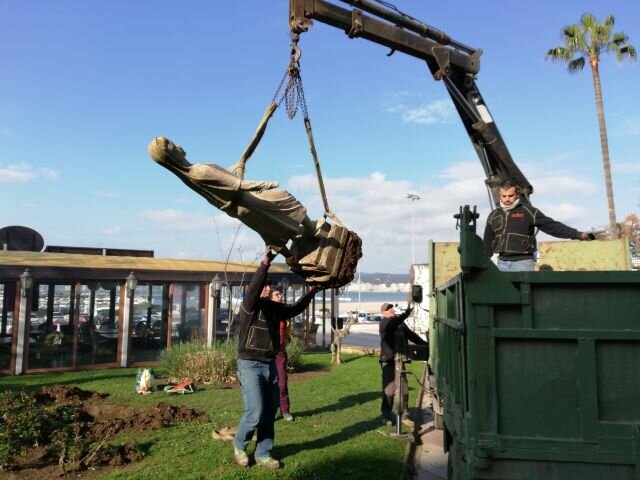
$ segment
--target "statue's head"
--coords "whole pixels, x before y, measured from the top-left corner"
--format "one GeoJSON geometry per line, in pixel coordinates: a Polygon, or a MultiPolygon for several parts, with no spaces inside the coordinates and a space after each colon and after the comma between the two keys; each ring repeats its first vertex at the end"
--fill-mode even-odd
{"type": "Polygon", "coordinates": [[[164,166],[172,170],[184,170],[192,165],[186,160],[186,153],[180,146],[175,144],[170,140],[160,136],[153,139],[148,146],[148,152],[152,159],[159,164],[164,166]]]}

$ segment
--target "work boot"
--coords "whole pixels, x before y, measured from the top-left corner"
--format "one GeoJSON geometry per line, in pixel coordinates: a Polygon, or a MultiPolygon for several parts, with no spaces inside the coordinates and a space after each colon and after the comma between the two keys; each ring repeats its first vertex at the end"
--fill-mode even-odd
{"type": "Polygon", "coordinates": [[[407,427],[413,429],[415,426],[414,422],[407,416],[403,417],[402,418],[402,424],[407,427]]]}
{"type": "Polygon", "coordinates": [[[240,466],[245,467],[249,466],[249,459],[247,454],[246,451],[234,447],[234,462],[240,466]]]}
{"type": "Polygon", "coordinates": [[[292,422],[294,419],[294,417],[289,413],[283,413],[283,419],[289,422],[292,422]]]}
{"type": "Polygon", "coordinates": [[[383,413],[382,418],[382,424],[388,426],[392,426],[394,422],[393,421],[392,417],[388,415],[384,415],[383,413]]]}
{"type": "Polygon", "coordinates": [[[275,470],[280,468],[280,462],[277,460],[269,456],[267,457],[257,457],[256,455],[255,459],[256,463],[257,466],[261,466],[266,468],[268,469],[275,470]]]}

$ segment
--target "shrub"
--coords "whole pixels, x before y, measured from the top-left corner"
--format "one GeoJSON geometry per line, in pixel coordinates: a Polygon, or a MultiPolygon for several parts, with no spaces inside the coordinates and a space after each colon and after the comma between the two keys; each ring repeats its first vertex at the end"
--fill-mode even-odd
{"type": "Polygon", "coordinates": [[[42,404],[26,392],[22,391],[17,393],[6,391],[0,393],[0,470],[11,465],[15,457],[27,449],[36,446],[43,446],[49,455],[57,457],[60,465],[72,462],[78,462],[89,449],[89,442],[82,433],[86,423],[82,422],[81,405],[77,404],[51,405],[42,404]]]}
{"type": "Polygon", "coordinates": [[[9,391],[5,391],[0,394],[0,467],[11,464],[13,457],[21,452],[24,448],[36,445],[43,440],[43,432],[48,429],[48,417],[43,407],[36,402],[34,398],[24,391],[16,393],[9,391]]]}
{"type": "Polygon", "coordinates": [[[227,342],[216,342],[211,346],[198,342],[178,343],[161,352],[160,359],[160,364],[168,373],[168,381],[177,383],[188,380],[198,383],[218,385],[236,382],[237,360],[237,340],[233,339],[227,342]]]}
{"type": "Polygon", "coordinates": [[[287,354],[288,358],[287,366],[287,370],[292,371],[297,371],[301,369],[304,364],[303,352],[304,348],[304,343],[300,339],[296,337],[292,337],[288,343],[286,347],[287,354]]]}
{"type": "Polygon", "coordinates": [[[80,461],[89,448],[89,444],[82,434],[86,424],[82,420],[82,406],[79,404],[66,404],[54,407],[52,414],[56,420],[56,428],[52,431],[50,439],[51,443],[50,452],[56,455],[59,459],[59,463],[66,462],[76,463],[80,461]]]}

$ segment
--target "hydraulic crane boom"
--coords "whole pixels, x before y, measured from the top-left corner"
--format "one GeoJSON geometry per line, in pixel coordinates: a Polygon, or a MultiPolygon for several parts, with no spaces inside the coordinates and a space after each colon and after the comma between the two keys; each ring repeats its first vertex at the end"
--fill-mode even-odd
{"type": "Polygon", "coordinates": [[[502,137],[475,83],[475,75],[480,71],[480,58],[482,51],[452,40],[447,34],[403,13],[371,0],[339,0],[356,8],[346,9],[324,0],[289,0],[289,20],[292,33],[306,32],[313,19],[341,29],[351,38],[363,38],[425,61],[434,79],[443,81],[480,160],[486,175],[485,182],[495,203],[499,200],[499,183],[511,178],[519,187],[526,198],[534,191],[532,186],[514,162],[502,137]]]}

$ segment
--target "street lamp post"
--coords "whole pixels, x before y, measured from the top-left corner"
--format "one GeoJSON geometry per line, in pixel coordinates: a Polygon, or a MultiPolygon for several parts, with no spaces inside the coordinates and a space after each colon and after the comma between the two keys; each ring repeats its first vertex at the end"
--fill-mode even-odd
{"type": "Polygon", "coordinates": [[[122,322],[122,328],[120,333],[122,345],[121,356],[120,361],[121,367],[127,367],[129,362],[130,346],[130,331],[132,326],[131,324],[134,311],[134,305],[135,291],[138,284],[138,279],[134,273],[135,272],[130,272],[125,281],[126,296],[125,297],[125,309],[122,322]]]}
{"type": "Polygon", "coordinates": [[[17,375],[23,372],[25,365],[25,352],[24,345],[28,343],[29,337],[27,329],[27,322],[30,322],[30,307],[31,291],[33,287],[33,278],[28,268],[19,276],[21,294],[20,294],[19,315],[17,333],[16,361],[15,366],[15,374],[17,375]]]}
{"type": "Polygon", "coordinates": [[[411,218],[412,240],[412,265],[415,265],[415,235],[414,214],[414,205],[415,201],[420,200],[421,197],[418,194],[409,193],[405,196],[411,201],[411,218]]]}
{"type": "Polygon", "coordinates": [[[222,284],[220,276],[216,273],[214,277],[212,278],[210,286],[210,295],[212,304],[209,310],[209,318],[210,320],[208,328],[209,332],[208,331],[209,344],[215,343],[217,336],[217,322],[219,307],[220,292],[222,284]]]}
{"type": "Polygon", "coordinates": [[[285,277],[281,282],[282,287],[283,291],[283,303],[287,303],[287,292],[290,285],[290,281],[289,279],[285,277]]]}

